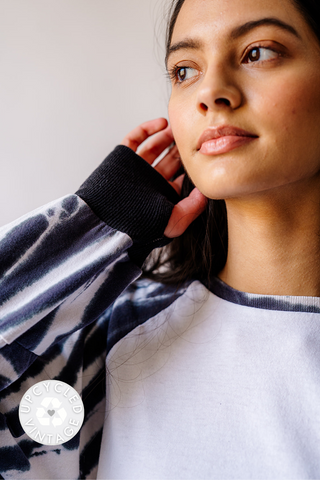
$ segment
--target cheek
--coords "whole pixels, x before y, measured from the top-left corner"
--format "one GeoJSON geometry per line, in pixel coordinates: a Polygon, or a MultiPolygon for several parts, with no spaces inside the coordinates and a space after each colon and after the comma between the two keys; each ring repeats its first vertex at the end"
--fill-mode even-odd
{"type": "Polygon", "coordinates": [[[288,75],[280,80],[276,79],[268,84],[268,88],[257,92],[249,100],[248,104],[257,128],[257,132],[261,137],[266,154],[278,159],[278,168],[286,171],[286,175],[304,174],[314,172],[319,168],[320,150],[320,80],[319,73],[309,72],[303,72],[299,75],[288,75]]]}
{"type": "Polygon", "coordinates": [[[184,100],[177,100],[171,98],[169,104],[168,109],[169,121],[172,128],[173,135],[181,156],[190,149],[191,145],[192,132],[194,131],[194,124],[196,116],[191,104],[191,102],[184,100]]]}
{"type": "Polygon", "coordinates": [[[320,76],[309,75],[304,74],[295,78],[292,76],[288,76],[280,81],[276,81],[270,83],[265,91],[260,92],[256,99],[252,99],[252,105],[254,109],[254,116],[261,124],[261,128],[265,127],[273,132],[275,138],[290,137],[291,143],[301,139],[304,134],[315,132],[319,135],[320,107],[320,76]]]}

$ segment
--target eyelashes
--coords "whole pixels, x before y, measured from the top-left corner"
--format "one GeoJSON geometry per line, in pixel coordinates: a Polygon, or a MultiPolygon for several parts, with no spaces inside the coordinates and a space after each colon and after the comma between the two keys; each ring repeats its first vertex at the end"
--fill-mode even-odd
{"type": "Polygon", "coordinates": [[[263,62],[267,61],[272,60],[279,57],[281,54],[273,49],[269,47],[261,46],[257,46],[250,48],[250,49],[246,54],[244,58],[244,60],[248,60],[249,61],[243,63],[263,62]]]}
{"type": "MultiPolygon", "coordinates": [[[[256,63],[263,64],[267,62],[273,61],[277,59],[282,56],[281,53],[273,48],[260,45],[255,45],[245,52],[245,54],[240,63],[248,64],[252,64],[256,63]]],[[[167,73],[169,80],[175,84],[181,84],[193,79],[201,73],[197,68],[185,65],[175,65],[171,68],[169,68],[167,73]]]]}
{"type": "Polygon", "coordinates": [[[168,75],[170,80],[175,82],[176,83],[182,83],[186,81],[191,79],[191,78],[196,75],[192,75],[192,72],[195,72],[197,75],[199,72],[198,70],[192,67],[183,66],[179,66],[175,65],[173,68],[168,70],[168,75]]]}

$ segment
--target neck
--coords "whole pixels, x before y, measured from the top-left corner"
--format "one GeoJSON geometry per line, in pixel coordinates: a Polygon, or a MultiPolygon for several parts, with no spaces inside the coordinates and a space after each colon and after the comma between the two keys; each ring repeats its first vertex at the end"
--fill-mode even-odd
{"type": "Polygon", "coordinates": [[[228,255],[226,264],[219,275],[220,279],[237,290],[253,293],[269,295],[320,296],[320,186],[307,184],[297,187],[293,183],[276,191],[238,199],[226,199],[228,218],[228,255]]]}

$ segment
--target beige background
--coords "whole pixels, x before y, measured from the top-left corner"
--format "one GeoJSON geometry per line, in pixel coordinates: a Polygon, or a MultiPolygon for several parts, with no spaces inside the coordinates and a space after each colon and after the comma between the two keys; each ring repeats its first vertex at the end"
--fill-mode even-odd
{"type": "Polygon", "coordinates": [[[143,121],[160,116],[167,116],[167,104],[170,90],[164,67],[164,16],[169,0],[0,0],[0,123],[1,131],[0,154],[1,167],[0,186],[0,225],[7,223],[35,208],[54,199],[75,191],[83,181],[123,137],[129,131],[143,121]]]}

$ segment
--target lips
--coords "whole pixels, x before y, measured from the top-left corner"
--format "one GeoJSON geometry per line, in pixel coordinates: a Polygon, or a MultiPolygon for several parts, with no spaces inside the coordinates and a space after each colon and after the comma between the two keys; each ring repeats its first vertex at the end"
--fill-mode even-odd
{"type": "Polygon", "coordinates": [[[258,136],[252,133],[236,127],[227,125],[227,126],[210,127],[203,132],[197,143],[197,150],[208,155],[213,154],[224,153],[237,147],[247,143],[258,137],[258,136]]]}

